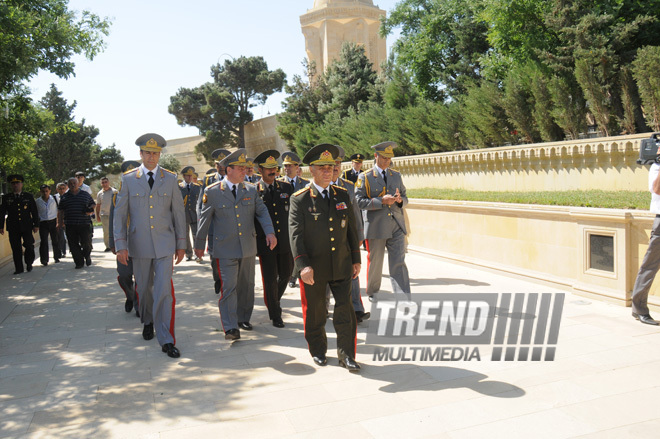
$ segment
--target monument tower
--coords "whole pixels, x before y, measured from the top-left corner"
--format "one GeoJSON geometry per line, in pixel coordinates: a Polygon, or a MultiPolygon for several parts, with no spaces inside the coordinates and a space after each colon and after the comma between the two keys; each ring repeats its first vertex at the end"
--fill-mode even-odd
{"type": "Polygon", "coordinates": [[[323,72],[334,59],[338,58],[342,44],[346,41],[353,42],[364,47],[366,55],[373,64],[375,69],[379,72],[381,63],[386,61],[386,40],[379,36],[380,17],[386,15],[386,11],[374,5],[372,0],[314,0],[314,6],[300,17],[303,32],[306,42],[306,50],[309,61],[316,63],[316,69],[317,73],[323,72]]]}

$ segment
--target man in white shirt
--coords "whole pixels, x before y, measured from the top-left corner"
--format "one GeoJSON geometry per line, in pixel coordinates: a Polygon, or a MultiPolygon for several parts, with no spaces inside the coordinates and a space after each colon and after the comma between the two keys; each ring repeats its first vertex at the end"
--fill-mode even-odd
{"type": "Polygon", "coordinates": [[[96,216],[101,219],[103,231],[103,236],[105,247],[105,252],[110,252],[109,239],[109,226],[110,210],[112,203],[113,197],[117,190],[111,186],[107,177],[103,177],[101,180],[102,189],[97,193],[96,208],[96,216]]]}
{"type": "Polygon", "coordinates": [[[57,225],[58,203],[50,194],[51,190],[49,185],[43,184],[40,188],[41,196],[35,200],[39,216],[40,248],[39,246],[40,260],[42,265],[47,266],[49,261],[48,248],[48,236],[50,235],[52,245],[54,261],[58,263],[61,257],[57,225]]]}
{"type": "Polygon", "coordinates": [[[649,245],[639,270],[632,293],[632,316],[642,323],[656,326],[660,324],[651,317],[648,308],[647,301],[650,289],[656,274],[660,268],[660,164],[655,163],[650,167],[649,178],[649,190],[652,196],[649,210],[656,214],[652,229],[649,245]]]}

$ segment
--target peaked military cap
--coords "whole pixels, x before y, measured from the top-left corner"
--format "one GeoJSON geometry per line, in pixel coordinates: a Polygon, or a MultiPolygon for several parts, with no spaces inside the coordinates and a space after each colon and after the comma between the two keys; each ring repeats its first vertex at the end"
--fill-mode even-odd
{"type": "Polygon", "coordinates": [[[337,147],[338,151],[338,155],[335,160],[340,162],[344,160],[345,154],[344,148],[338,145],[334,145],[337,147]]]}
{"type": "Polygon", "coordinates": [[[81,171],[79,171],[74,174],[75,177],[85,177],[85,173],[81,171]]]}
{"type": "Polygon", "coordinates": [[[7,175],[7,182],[10,183],[20,182],[24,182],[24,178],[23,175],[17,174],[7,175]]]}
{"type": "Polygon", "coordinates": [[[270,169],[279,167],[279,164],[277,160],[280,156],[280,152],[276,150],[268,150],[259,154],[254,160],[257,165],[264,168],[270,169]]]}
{"type": "Polygon", "coordinates": [[[393,149],[399,146],[394,142],[389,141],[385,142],[372,146],[371,148],[382,157],[390,158],[394,157],[393,149]]]}
{"type": "Polygon", "coordinates": [[[209,175],[217,172],[218,171],[214,168],[211,168],[206,171],[205,175],[209,175]]]}
{"type": "Polygon", "coordinates": [[[335,161],[339,154],[338,146],[330,144],[320,144],[313,147],[308,151],[303,159],[303,163],[310,165],[335,165],[335,161]]]}
{"type": "Polygon", "coordinates": [[[137,168],[141,166],[140,162],[132,160],[126,160],[128,161],[124,161],[121,165],[121,169],[122,173],[124,173],[133,169],[137,168]]]}
{"type": "Polygon", "coordinates": [[[217,163],[221,162],[224,159],[231,154],[231,152],[225,149],[217,149],[212,152],[211,156],[215,161],[217,163]]]}
{"type": "Polygon", "coordinates": [[[282,163],[286,165],[287,164],[300,165],[302,162],[298,155],[293,152],[287,151],[282,154],[282,163]]]}
{"type": "Polygon", "coordinates": [[[254,165],[254,158],[250,157],[247,157],[246,159],[247,165],[245,166],[253,167],[254,165]]]}
{"type": "Polygon", "coordinates": [[[196,173],[194,167],[190,166],[187,166],[183,168],[181,172],[182,175],[189,175],[193,176],[197,174],[196,173]]]}
{"type": "Polygon", "coordinates": [[[365,158],[366,158],[363,154],[357,153],[355,154],[353,154],[350,158],[351,161],[356,162],[362,163],[365,158]]]}
{"type": "Polygon", "coordinates": [[[225,167],[230,166],[249,166],[247,161],[246,150],[245,148],[240,148],[235,151],[226,157],[221,161],[221,165],[225,167]]]}
{"type": "Polygon", "coordinates": [[[161,136],[157,134],[153,133],[148,133],[141,136],[135,141],[136,145],[140,147],[140,149],[144,151],[157,152],[161,152],[162,148],[166,147],[166,140],[161,136]]]}
{"type": "Polygon", "coordinates": [[[43,184],[40,186],[40,190],[47,188],[50,190],[51,189],[49,185],[47,184],[43,184]]]}

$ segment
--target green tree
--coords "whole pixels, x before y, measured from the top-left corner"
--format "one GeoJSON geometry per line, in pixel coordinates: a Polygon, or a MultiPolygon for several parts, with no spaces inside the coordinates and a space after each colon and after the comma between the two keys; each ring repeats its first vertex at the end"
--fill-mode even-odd
{"type": "Polygon", "coordinates": [[[264,104],[270,95],[281,90],[286,82],[286,74],[280,69],[270,71],[263,57],[246,57],[242,56],[236,59],[225,60],[223,65],[217,64],[211,67],[211,75],[214,81],[192,89],[180,88],[176,95],[171,97],[168,111],[176,117],[178,124],[193,126],[199,129],[201,135],[206,136],[206,140],[197,145],[196,152],[202,154],[210,163],[212,150],[231,144],[238,147],[245,147],[244,126],[254,119],[250,109],[258,104],[264,104]]]}
{"type": "Polygon", "coordinates": [[[84,119],[79,123],[74,120],[73,112],[76,106],[76,101],[70,104],[62,97],[62,93],[52,84],[50,89],[40,102],[44,109],[52,114],[52,118],[47,125],[47,129],[39,137],[34,148],[35,156],[41,160],[47,177],[55,182],[60,182],[73,175],[77,171],[85,172],[90,182],[108,174],[118,173],[123,158],[114,145],[103,149],[96,141],[99,131],[95,126],[86,124],[84,119]]]}
{"type": "Polygon", "coordinates": [[[75,64],[71,61],[72,55],[82,54],[91,60],[104,48],[103,37],[109,34],[110,21],[84,10],[81,14],[68,10],[68,0],[2,0],[0,4],[0,107],[4,117],[0,117],[0,156],[7,156],[22,148],[25,142],[24,135],[35,136],[41,130],[39,111],[34,109],[25,82],[43,69],[65,79],[74,74],[75,64]]]}
{"type": "Polygon", "coordinates": [[[633,74],[639,88],[645,117],[648,124],[655,131],[660,131],[660,46],[647,46],[639,50],[637,58],[633,63],[633,74]]]}
{"type": "Polygon", "coordinates": [[[426,98],[442,101],[449,97],[454,99],[465,94],[469,82],[481,78],[481,60],[490,48],[487,38],[488,24],[479,18],[478,13],[483,3],[470,0],[401,0],[392,11],[389,17],[383,20],[380,35],[385,36],[397,28],[401,28],[401,35],[393,47],[401,63],[413,72],[417,86],[426,98]]]}
{"type": "Polygon", "coordinates": [[[178,159],[174,155],[170,154],[162,154],[159,161],[159,165],[166,169],[171,171],[177,173],[181,170],[181,165],[178,159]]]}

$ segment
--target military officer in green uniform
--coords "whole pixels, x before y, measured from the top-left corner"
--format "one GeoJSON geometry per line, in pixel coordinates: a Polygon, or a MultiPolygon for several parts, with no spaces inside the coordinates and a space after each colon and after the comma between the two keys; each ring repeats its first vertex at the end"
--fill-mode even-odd
{"type": "Polygon", "coordinates": [[[278,245],[272,250],[266,244],[264,231],[258,223],[256,224],[257,236],[257,247],[263,283],[264,295],[264,300],[268,310],[269,318],[275,327],[281,328],[285,326],[282,317],[282,312],[280,301],[285,291],[293,270],[293,262],[289,240],[288,227],[288,219],[290,204],[290,198],[293,193],[293,188],[289,183],[276,180],[279,170],[278,160],[280,153],[276,150],[267,150],[258,155],[255,160],[258,165],[262,178],[257,184],[257,189],[269,212],[275,231],[278,245]]]}
{"type": "MultiPolygon", "coordinates": [[[[179,185],[183,199],[186,216],[186,239],[187,243],[186,250],[186,257],[189,262],[193,256],[193,251],[190,236],[192,230],[193,241],[196,234],[197,228],[197,201],[199,197],[201,189],[201,184],[193,182],[193,177],[196,175],[195,170],[192,166],[187,166],[183,168],[181,173],[184,179],[179,185]]],[[[201,258],[196,261],[201,263],[201,258]]]]}
{"type": "Polygon", "coordinates": [[[0,235],[4,235],[5,223],[5,216],[7,216],[7,227],[15,268],[14,275],[24,273],[23,256],[28,272],[32,271],[32,265],[35,258],[33,233],[38,232],[40,220],[36,203],[32,194],[23,192],[24,176],[15,174],[8,176],[7,180],[11,187],[12,192],[3,195],[0,207],[0,235]],[[26,248],[24,256],[22,247],[26,248]]]}
{"type": "Polygon", "coordinates": [[[352,168],[347,170],[343,172],[341,178],[349,181],[355,184],[357,181],[359,174],[363,172],[362,169],[363,161],[365,158],[364,154],[356,153],[351,156],[350,159],[352,163],[352,168]]]}
{"type": "Polygon", "coordinates": [[[391,159],[394,155],[393,150],[397,145],[393,142],[384,142],[371,147],[375,150],[375,161],[372,169],[360,175],[356,185],[356,197],[359,207],[363,210],[364,226],[364,234],[366,241],[368,254],[367,283],[366,293],[370,301],[374,301],[374,296],[380,290],[385,249],[387,247],[390,279],[394,293],[403,294],[410,296],[411,292],[408,271],[405,261],[406,246],[405,242],[406,228],[403,210],[408,203],[406,192],[400,173],[390,168],[391,159]]]}
{"type": "Polygon", "coordinates": [[[335,302],[333,323],[337,336],[337,349],[339,364],[351,371],[357,371],[361,368],[355,360],[357,321],[351,301],[351,280],[360,273],[360,254],[355,215],[347,190],[330,184],[338,151],[336,145],[322,144],[314,147],[305,155],[304,163],[309,164],[313,179],[312,184],[296,192],[292,198],[289,220],[290,241],[294,260],[294,275],[299,273],[305,335],[314,362],[321,366],[327,365],[327,339],[325,331],[326,315],[325,297],[326,285],[330,286],[335,302]]]}

